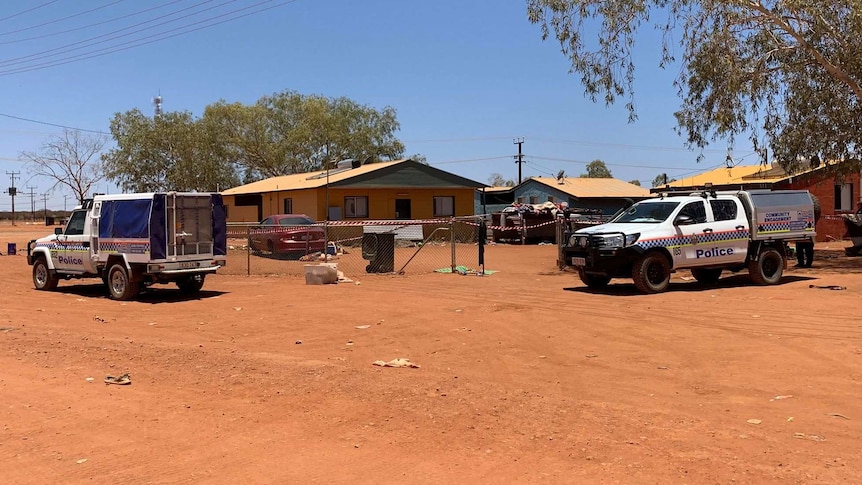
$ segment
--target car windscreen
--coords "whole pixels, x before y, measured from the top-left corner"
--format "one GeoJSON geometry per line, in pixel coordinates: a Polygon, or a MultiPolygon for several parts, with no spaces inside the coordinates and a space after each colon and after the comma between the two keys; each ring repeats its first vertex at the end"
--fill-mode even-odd
{"type": "Polygon", "coordinates": [[[676,208],[680,202],[672,201],[662,201],[660,202],[648,202],[638,203],[630,207],[610,222],[617,223],[659,223],[665,221],[676,208]]]}
{"type": "Polygon", "coordinates": [[[294,226],[311,225],[315,223],[310,218],[302,217],[287,217],[279,219],[278,224],[281,226],[294,226]]]}

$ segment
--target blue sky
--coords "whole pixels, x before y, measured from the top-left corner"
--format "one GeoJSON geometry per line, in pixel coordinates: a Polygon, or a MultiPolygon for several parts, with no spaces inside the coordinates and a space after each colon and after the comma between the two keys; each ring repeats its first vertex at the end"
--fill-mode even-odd
{"type": "MultiPolygon", "coordinates": [[[[676,71],[660,71],[658,39],[646,37],[638,46],[635,99],[639,120],[629,125],[623,103],[609,108],[586,99],[578,77],[568,74],[569,64],[554,41],[542,41],[540,27],[527,21],[525,0],[439,0],[432,2],[388,0],[32,0],[0,3],[0,176],[3,192],[11,182],[5,172],[22,172],[18,191],[44,193],[51,186],[47,180],[31,179],[26,165],[17,160],[21,151],[35,151],[62,128],[8,117],[107,132],[111,116],[135,108],[152,114],[152,97],[161,94],[165,111],[190,111],[198,117],[206,106],[220,99],[251,104],[264,95],[288,89],[334,97],[345,96],[375,108],[395,107],[408,154],[422,153],[433,166],[485,183],[492,172],[517,181],[515,138],[524,137],[522,177],[555,175],[560,169],[576,177],[592,159],[603,159],[617,179],[638,180],[646,187],[661,172],[675,178],[724,164],[727,146],[716,142],[700,163],[675,132],[673,113],[680,103],[672,84],[676,71]],[[177,20],[121,38],[109,38],[173,19],[177,20]],[[224,23],[169,38],[165,37],[220,22],[224,23]],[[132,25],[157,18],[161,20],[109,34],[132,25]]],[[[746,164],[758,162],[749,147],[738,144],[732,154],[746,164]]],[[[66,193],[60,190],[48,194],[47,208],[62,209],[66,193]]],[[[9,210],[12,201],[5,193],[0,197],[0,210],[9,210]]],[[[29,208],[30,197],[18,197],[16,208],[29,208]]],[[[117,191],[110,184],[102,183],[98,190],[117,191]]]]}

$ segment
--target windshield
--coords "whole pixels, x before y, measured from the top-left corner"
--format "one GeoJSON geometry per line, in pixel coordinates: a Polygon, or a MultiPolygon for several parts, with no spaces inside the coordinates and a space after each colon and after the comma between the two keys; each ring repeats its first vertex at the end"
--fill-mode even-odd
{"type": "Polygon", "coordinates": [[[639,203],[632,206],[623,212],[610,222],[617,223],[659,223],[666,220],[679,204],[679,202],[667,201],[658,202],[639,203]]]}
{"type": "Polygon", "coordinates": [[[287,217],[279,219],[278,224],[281,226],[293,226],[308,225],[312,225],[315,223],[310,218],[304,217],[287,217]]]}

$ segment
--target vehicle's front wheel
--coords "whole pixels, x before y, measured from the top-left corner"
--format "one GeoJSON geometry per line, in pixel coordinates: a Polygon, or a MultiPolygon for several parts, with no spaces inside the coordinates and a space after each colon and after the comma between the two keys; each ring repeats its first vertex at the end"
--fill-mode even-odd
{"type": "Polygon", "coordinates": [[[660,253],[656,252],[649,252],[640,257],[635,263],[633,267],[632,276],[634,283],[638,290],[644,293],[657,293],[665,291],[669,285],[671,272],[670,263],[666,257],[660,253]]]}
{"type": "Polygon", "coordinates": [[[131,300],[139,294],[140,286],[138,282],[132,281],[125,267],[121,264],[114,264],[110,269],[108,275],[108,288],[111,298],[122,301],[131,300]]]}
{"type": "Polygon", "coordinates": [[[594,289],[599,289],[607,287],[611,279],[610,277],[602,275],[591,274],[587,273],[581,268],[578,272],[580,280],[589,288],[594,289]]]}
{"type": "Polygon", "coordinates": [[[713,269],[695,268],[690,271],[697,282],[704,284],[713,284],[717,283],[720,278],[722,272],[722,268],[713,269]]]}
{"type": "Polygon", "coordinates": [[[784,259],[780,252],[773,248],[769,248],[762,251],[756,261],[750,261],[748,264],[749,273],[753,282],[759,285],[771,285],[776,284],[781,280],[783,273],[784,259]]]}
{"type": "Polygon", "coordinates": [[[49,291],[56,288],[59,280],[48,267],[46,260],[42,256],[41,258],[36,259],[33,265],[33,282],[36,289],[39,290],[49,291]]]}
{"type": "Polygon", "coordinates": [[[196,294],[201,290],[204,284],[205,279],[205,275],[201,274],[199,275],[194,275],[177,281],[176,283],[181,293],[189,295],[196,294]]]}

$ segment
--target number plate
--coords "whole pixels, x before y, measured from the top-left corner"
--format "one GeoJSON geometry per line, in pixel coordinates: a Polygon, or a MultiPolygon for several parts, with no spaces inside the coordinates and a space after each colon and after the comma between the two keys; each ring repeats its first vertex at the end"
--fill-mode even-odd
{"type": "Polygon", "coordinates": [[[181,262],[180,264],[180,268],[183,269],[189,269],[198,267],[196,262],[181,262]]]}
{"type": "Polygon", "coordinates": [[[581,257],[572,257],[572,265],[581,267],[586,266],[586,263],[585,258],[581,257]]]}

